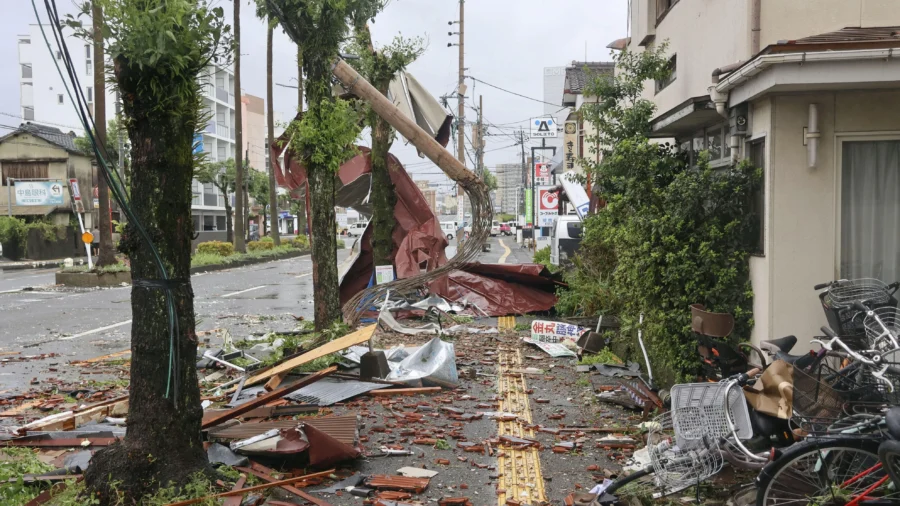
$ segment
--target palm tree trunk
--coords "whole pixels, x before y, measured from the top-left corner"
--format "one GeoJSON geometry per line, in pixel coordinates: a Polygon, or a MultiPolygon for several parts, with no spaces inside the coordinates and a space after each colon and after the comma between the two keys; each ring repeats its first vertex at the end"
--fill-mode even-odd
{"type": "MultiPolygon", "coordinates": [[[[103,23],[102,8],[96,3],[92,3],[94,78],[94,109],[93,116],[95,124],[96,139],[99,144],[106,146],[105,74],[105,64],[102,29],[103,23]]],[[[108,184],[99,161],[97,161],[99,175],[98,179],[99,221],[99,256],[96,263],[98,267],[113,265],[117,262],[112,239],[112,227],[110,215],[110,208],[108,184]]]]}

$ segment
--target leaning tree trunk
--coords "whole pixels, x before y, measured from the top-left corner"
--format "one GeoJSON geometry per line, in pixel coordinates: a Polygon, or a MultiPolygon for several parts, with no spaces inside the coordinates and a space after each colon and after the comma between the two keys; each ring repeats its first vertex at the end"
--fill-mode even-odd
{"type": "MultiPolygon", "coordinates": [[[[341,318],[337,263],[336,236],[335,230],[336,216],[334,207],[335,199],[335,175],[327,165],[310,159],[304,159],[308,171],[310,210],[312,215],[311,244],[311,256],[313,265],[315,330],[323,330],[341,318]]],[[[330,86],[323,86],[319,83],[330,83],[330,62],[322,58],[315,59],[307,57],[303,61],[308,79],[307,92],[308,115],[321,119],[321,104],[323,100],[334,100],[330,93],[330,86]]]]}
{"type": "MultiPolygon", "coordinates": [[[[392,127],[372,110],[369,114],[369,123],[374,125],[372,132],[372,146],[371,155],[372,171],[371,198],[373,209],[372,228],[372,242],[374,261],[375,265],[391,265],[393,261],[393,230],[396,223],[394,212],[396,201],[396,195],[389,171],[388,153],[392,143],[392,127]]],[[[377,88],[383,95],[387,95],[388,81],[384,81],[377,84],[377,88]]]]}
{"type": "Polygon", "coordinates": [[[185,485],[195,473],[210,469],[200,436],[202,413],[196,369],[197,337],[190,275],[192,226],[191,212],[192,144],[197,125],[181,110],[199,106],[199,90],[177,108],[159,110],[154,98],[133,93],[142,72],[117,61],[116,78],[122,91],[124,111],[127,118],[133,168],[132,209],[154,242],[168,274],[177,317],[174,348],[170,349],[169,313],[157,263],[129,221],[122,248],[129,256],[134,284],[132,290],[131,357],[127,437],[96,453],[85,475],[86,487],[100,495],[102,505],[117,504],[114,493],[125,493],[125,504],[133,503],[160,487],[185,485]],[[175,356],[170,383],[169,356],[175,356]]]}

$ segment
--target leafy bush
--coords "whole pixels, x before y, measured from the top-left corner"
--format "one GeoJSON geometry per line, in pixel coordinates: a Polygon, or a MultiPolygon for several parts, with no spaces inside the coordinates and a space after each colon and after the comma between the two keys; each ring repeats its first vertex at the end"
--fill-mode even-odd
{"type": "Polygon", "coordinates": [[[247,243],[247,247],[248,251],[254,252],[255,251],[270,250],[274,249],[274,241],[261,241],[251,241],[247,243]]]}
{"type": "Polygon", "coordinates": [[[299,235],[291,240],[291,245],[296,248],[305,250],[310,248],[309,238],[305,235],[299,235]]]}
{"type": "Polygon", "coordinates": [[[760,183],[761,173],[746,162],[729,167],[712,170],[704,154],[692,165],[686,155],[665,144],[653,144],[646,138],[655,106],[641,97],[644,82],[666,76],[665,43],[660,48],[639,53],[621,52],[615,57],[619,71],[614,78],[597,79],[586,92],[600,100],[584,107],[585,120],[595,125],[598,133],[589,144],[607,146],[599,163],[589,157],[582,161],[595,179],[604,181],[602,197],[607,205],[584,221],[584,234],[575,270],[567,276],[569,291],[562,294],[557,310],[585,314],[615,314],[621,322],[619,342],[627,338],[629,343],[614,342],[616,351],[637,360],[641,352],[633,343],[641,313],[643,337],[655,374],[664,384],[691,378],[696,372],[700,362],[690,327],[689,305],[701,302],[713,311],[733,313],[735,321],[734,339],[748,339],[752,323],[752,297],[748,261],[757,222],[750,208],[751,196],[760,183]]]}
{"type": "Polygon", "coordinates": [[[25,243],[27,235],[24,221],[18,218],[2,216],[0,219],[0,243],[3,247],[4,256],[11,259],[16,260],[22,257],[25,251],[25,243]]]}
{"type": "Polygon", "coordinates": [[[346,245],[344,240],[342,239],[338,239],[337,238],[336,243],[338,249],[342,249],[346,248],[346,245]]]}
{"type": "Polygon", "coordinates": [[[198,244],[197,253],[215,255],[225,257],[230,256],[234,254],[234,245],[228,242],[218,241],[209,241],[198,244]]]}
{"type": "Polygon", "coordinates": [[[13,505],[26,503],[40,493],[40,488],[32,484],[23,483],[22,477],[26,474],[41,474],[53,470],[53,466],[42,463],[31,449],[21,448],[5,448],[0,451],[0,494],[0,503],[13,505]]]}
{"type": "Polygon", "coordinates": [[[264,236],[258,240],[260,241],[258,242],[263,242],[270,243],[274,244],[274,239],[270,236],[264,236]]]}

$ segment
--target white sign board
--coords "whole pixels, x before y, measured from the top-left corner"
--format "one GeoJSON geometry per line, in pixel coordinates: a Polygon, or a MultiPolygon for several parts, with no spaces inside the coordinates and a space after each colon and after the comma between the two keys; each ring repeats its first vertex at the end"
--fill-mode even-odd
{"type": "Polygon", "coordinates": [[[531,340],[540,342],[555,343],[559,343],[568,340],[575,341],[586,329],[577,325],[551,321],[536,320],[531,323],[531,340]]]}
{"type": "Polygon", "coordinates": [[[567,172],[558,178],[563,186],[569,201],[575,208],[578,216],[582,221],[586,217],[589,211],[590,203],[586,191],[576,179],[576,174],[573,172],[567,172]]]}
{"type": "Polygon", "coordinates": [[[15,203],[19,206],[38,206],[59,205],[63,205],[63,186],[61,183],[48,181],[16,181],[13,183],[15,196],[15,203]]]}
{"type": "Polygon", "coordinates": [[[523,338],[523,341],[530,344],[534,344],[554,358],[567,357],[577,357],[576,353],[561,343],[551,343],[539,341],[527,338],[523,338]]]}
{"type": "Polygon", "coordinates": [[[540,117],[538,118],[532,118],[530,122],[530,134],[531,138],[557,138],[557,122],[555,118],[549,117],[540,117]]]}
{"type": "Polygon", "coordinates": [[[394,269],[393,265],[380,265],[375,267],[375,280],[378,285],[390,282],[394,280],[394,269]]]}
{"type": "Polygon", "coordinates": [[[558,215],[559,201],[558,192],[552,191],[554,186],[541,186],[538,190],[538,222],[541,227],[551,226],[558,215]]]}

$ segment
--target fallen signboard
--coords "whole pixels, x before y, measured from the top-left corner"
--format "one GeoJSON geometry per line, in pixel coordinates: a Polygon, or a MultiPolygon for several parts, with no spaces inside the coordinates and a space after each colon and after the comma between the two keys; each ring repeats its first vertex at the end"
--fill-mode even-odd
{"type": "Polygon", "coordinates": [[[567,357],[577,357],[577,354],[562,344],[557,342],[546,342],[524,337],[526,338],[522,338],[524,342],[537,346],[554,358],[567,357]]]}

